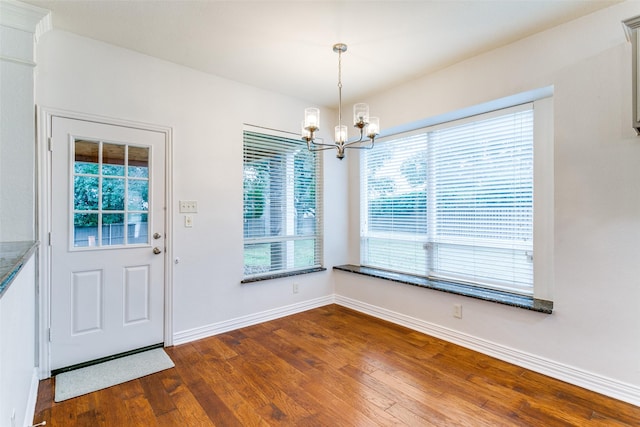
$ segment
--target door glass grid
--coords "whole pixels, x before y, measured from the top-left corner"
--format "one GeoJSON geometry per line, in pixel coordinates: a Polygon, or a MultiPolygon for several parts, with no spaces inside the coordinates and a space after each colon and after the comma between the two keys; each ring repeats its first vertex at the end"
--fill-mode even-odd
{"type": "Polygon", "coordinates": [[[149,148],[81,139],[77,139],[74,143],[73,182],[74,189],[73,208],[73,247],[101,247],[149,244],[148,227],[149,197],[149,148]]]}

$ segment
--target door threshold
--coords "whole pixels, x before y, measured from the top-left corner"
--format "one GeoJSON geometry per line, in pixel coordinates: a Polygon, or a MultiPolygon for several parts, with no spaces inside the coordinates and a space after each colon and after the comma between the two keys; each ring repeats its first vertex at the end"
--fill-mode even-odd
{"type": "Polygon", "coordinates": [[[57,369],[51,371],[51,375],[52,377],[61,373],[67,372],[83,368],[101,363],[135,354],[154,349],[164,347],[164,343],[160,343],[136,349],[97,359],[57,369]]]}

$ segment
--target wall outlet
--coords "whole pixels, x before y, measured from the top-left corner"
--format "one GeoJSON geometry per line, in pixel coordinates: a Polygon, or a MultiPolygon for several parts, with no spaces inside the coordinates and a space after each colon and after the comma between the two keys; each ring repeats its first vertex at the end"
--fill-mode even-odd
{"type": "Polygon", "coordinates": [[[297,294],[299,291],[299,284],[297,283],[293,283],[293,285],[292,290],[294,294],[297,294]]]}
{"type": "Polygon", "coordinates": [[[179,203],[179,212],[182,213],[197,213],[198,210],[197,201],[185,201],[181,200],[179,203]]]}
{"type": "Polygon", "coordinates": [[[462,317],[462,304],[454,304],[453,307],[453,316],[456,318],[461,319],[462,317]]]}
{"type": "Polygon", "coordinates": [[[184,220],[184,226],[187,228],[192,228],[193,226],[193,219],[192,215],[185,215],[184,220]]]}

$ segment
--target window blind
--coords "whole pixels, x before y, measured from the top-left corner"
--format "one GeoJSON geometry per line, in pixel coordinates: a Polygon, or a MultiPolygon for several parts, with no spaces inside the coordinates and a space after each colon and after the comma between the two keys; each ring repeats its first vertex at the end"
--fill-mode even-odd
{"type": "Polygon", "coordinates": [[[307,150],[303,141],[291,138],[287,133],[272,131],[255,131],[245,130],[243,134],[243,207],[244,237],[244,278],[251,278],[322,266],[322,228],[320,178],[319,156],[307,150]]]}
{"type": "Polygon", "coordinates": [[[361,205],[361,256],[363,265],[420,275],[424,275],[427,268],[424,247],[428,240],[427,207],[427,134],[419,134],[400,138],[378,144],[371,150],[364,151],[361,182],[363,186],[361,193],[363,199],[361,205]]]}
{"type": "Polygon", "coordinates": [[[407,135],[400,135],[376,145],[374,149],[364,153],[361,171],[363,214],[361,236],[361,263],[368,266],[525,294],[533,294],[533,109],[527,106],[446,124],[407,135]]]}

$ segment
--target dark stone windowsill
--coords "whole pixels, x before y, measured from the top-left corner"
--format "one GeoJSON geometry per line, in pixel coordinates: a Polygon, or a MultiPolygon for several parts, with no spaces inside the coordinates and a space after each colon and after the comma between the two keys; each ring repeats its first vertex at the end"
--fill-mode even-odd
{"type": "Polygon", "coordinates": [[[271,274],[267,274],[255,277],[246,278],[241,281],[241,283],[250,283],[254,282],[274,279],[287,277],[299,275],[312,273],[322,271],[326,271],[326,267],[316,267],[312,268],[300,270],[288,272],[271,274]]]}
{"type": "Polygon", "coordinates": [[[354,265],[342,265],[332,267],[336,270],[358,274],[426,288],[493,302],[543,313],[552,314],[553,302],[526,296],[459,283],[436,280],[431,280],[424,277],[392,272],[379,269],[354,265]]]}

